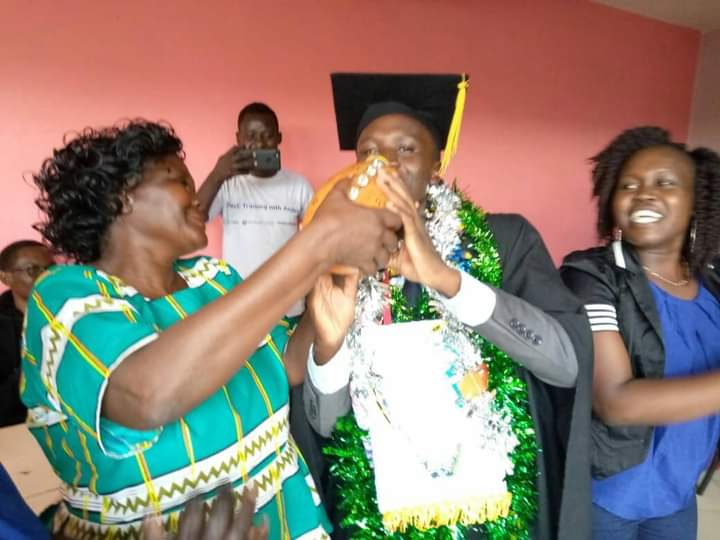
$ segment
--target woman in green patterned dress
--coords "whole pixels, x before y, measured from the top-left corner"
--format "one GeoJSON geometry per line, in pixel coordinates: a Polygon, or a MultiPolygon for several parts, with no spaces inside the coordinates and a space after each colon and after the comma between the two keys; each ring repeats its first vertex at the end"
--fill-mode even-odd
{"type": "Polygon", "coordinates": [[[176,530],[178,514],[188,500],[201,493],[210,501],[221,486],[230,483],[237,492],[251,484],[257,485],[257,514],[269,523],[270,538],[328,538],[329,527],[308,471],[288,432],[288,385],[301,382],[312,329],[302,322],[290,339],[281,315],[312,287],[317,277],[335,263],[352,264],[370,272],[385,264],[397,243],[398,218],[386,211],[356,207],[338,190],[330,197],[316,219],[245,282],[224,262],[207,257],[179,258],[204,247],[208,241],[192,178],[184,162],[182,144],[170,127],[139,120],[117,127],[84,131],[47,159],[34,179],[41,192],[37,203],[46,216],[38,228],[49,243],[76,264],[56,265],[38,279],[29,301],[24,333],[22,397],[30,411],[27,423],[65,487],[57,518],[70,538],[139,538],[144,517],[160,515],[167,530],[176,530]]]}

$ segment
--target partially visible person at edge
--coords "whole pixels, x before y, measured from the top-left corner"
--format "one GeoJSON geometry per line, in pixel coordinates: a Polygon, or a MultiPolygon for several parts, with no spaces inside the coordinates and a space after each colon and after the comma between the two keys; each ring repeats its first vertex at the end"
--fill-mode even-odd
{"type": "MultiPolygon", "coordinates": [[[[207,214],[207,220],[221,216],[223,225],[223,258],[243,276],[248,277],[297,233],[299,223],[313,194],[312,185],[302,176],[285,168],[277,170],[256,167],[253,157],[253,150],[278,150],[283,138],[276,113],[267,104],[255,102],[244,107],[237,116],[236,144],[221,156],[213,169],[197,191],[201,210],[207,214]]],[[[302,404],[302,386],[291,387],[290,402],[290,426],[291,432],[306,460],[315,481],[319,486],[323,475],[323,461],[320,457],[316,440],[305,416],[302,404]]],[[[305,308],[302,297],[287,311],[288,323],[294,328],[305,308]]]]}
{"type": "Polygon", "coordinates": [[[471,203],[465,203],[440,179],[441,151],[461,112],[452,112],[458,90],[466,84],[459,76],[334,74],[333,87],[341,150],[355,150],[358,162],[382,155],[394,171],[383,167],[376,178],[390,192],[388,207],[403,217],[404,241],[389,265],[396,275],[384,286],[375,279],[321,277],[308,302],[309,311],[316,319],[317,334],[308,361],[305,400],[308,418],[321,435],[332,438],[325,450],[332,459],[333,491],[330,502],[335,522],[341,524],[335,537],[372,533],[374,537],[413,538],[528,537],[538,539],[589,539],[589,475],[586,432],[590,413],[589,383],[590,332],[579,301],[564,286],[538,232],[520,215],[485,214],[471,203]],[[472,339],[488,340],[518,363],[509,365],[501,352],[478,351],[472,339]],[[483,385],[477,362],[480,353],[489,372],[489,392],[476,393],[483,385]],[[402,360],[403,373],[390,368],[402,360]],[[358,428],[369,432],[367,440],[358,428]]]}
{"type": "Polygon", "coordinates": [[[355,206],[339,188],[321,208],[317,221],[297,235],[245,281],[225,262],[202,256],[181,258],[206,246],[205,220],[196,195],[194,181],[185,164],[182,144],[170,127],[138,119],[117,127],[85,130],[46,160],[34,179],[41,192],[37,202],[46,219],[37,227],[52,246],[77,264],[56,265],[37,281],[28,302],[22,366],[26,384],[21,397],[29,409],[28,426],[65,485],[57,522],[64,522],[64,533],[71,538],[136,537],[146,515],[161,515],[167,529],[175,529],[182,505],[199,493],[212,500],[219,485],[229,480],[237,491],[252,482],[258,485],[258,513],[267,518],[270,538],[327,538],[330,528],[304,463],[288,433],[288,385],[301,383],[311,334],[302,322],[290,340],[280,320],[286,310],[313,287],[317,277],[339,261],[373,272],[388,262],[390,251],[397,248],[398,217],[388,211],[355,206]]]}
{"type": "Polygon", "coordinates": [[[720,277],[713,263],[720,249],[720,156],[705,148],[690,149],[672,140],[667,131],[657,127],[640,127],[623,132],[593,158],[593,193],[597,200],[597,232],[608,244],[566,256],[561,271],[566,284],[583,300],[593,333],[594,357],[592,441],[593,501],[593,537],[597,539],[627,540],[695,539],[697,523],[695,485],[717,448],[720,428],[717,412],[720,408],[720,277]]]}
{"type": "Polygon", "coordinates": [[[41,520],[37,517],[23,499],[11,478],[0,462],[0,538],[6,539],[39,540],[49,540],[51,536],[41,520]]]}
{"type": "Polygon", "coordinates": [[[0,295],[0,427],[18,424],[25,421],[26,409],[20,399],[20,373],[21,351],[20,347],[23,318],[31,288],[36,278],[53,263],[52,254],[46,246],[34,240],[20,240],[10,244],[0,251],[0,281],[9,289],[0,295]]]}

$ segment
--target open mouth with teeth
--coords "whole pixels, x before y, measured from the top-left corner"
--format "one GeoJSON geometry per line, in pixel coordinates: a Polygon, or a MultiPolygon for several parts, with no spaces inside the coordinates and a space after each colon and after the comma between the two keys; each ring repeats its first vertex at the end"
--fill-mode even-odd
{"type": "Polygon", "coordinates": [[[656,211],[650,210],[637,210],[630,215],[630,219],[631,223],[638,224],[646,224],[655,223],[661,220],[664,216],[656,211]]]}

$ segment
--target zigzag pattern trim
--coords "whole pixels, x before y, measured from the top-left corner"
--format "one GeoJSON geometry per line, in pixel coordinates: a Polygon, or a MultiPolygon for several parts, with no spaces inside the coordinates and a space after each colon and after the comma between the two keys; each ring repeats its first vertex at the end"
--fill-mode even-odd
{"type": "MultiPolygon", "coordinates": [[[[163,511],[183,503],[199,492],[206,492],[229,480],[235,482],[242,479],[242,472],[255,468],[269,456],[273,454],[276,447],[288,446],[289,428],[289,407],[287,404],[240,440],[218,453],[195,463],[195,475],[192,475],[190,465],[171,473],[153,478],[152,482],[159,505],[163,511]]],[[[154,509],[150,495],[144,483],[140,483],[113,493],[101,495],[91,492],[85,487],[65,487],[63,496],[66,502],[78,512],[85,508],[91,511],[99,512],[103,509],[108,522],[125,522],[143,515],[150,509],[154,509]]],[[[297,454],[293,449],[292,456],[296,459],[297,454]]],[[[282,455],[287,455],[288,450],[284,450],[282,455]]]]}
{"type": "MultiPolygon", "coordinates": [[[[43,346],[41,367],[40,371],[41,377],[53,390],[57,391],[57,373],[73,327],[81,319],[90,314],[108,312],[122,312],[126,310],[135,311],[131,304],[125,300],[105,297],[99,293],[85,297],[68,299],[56,315],[48,314],[44,315],[49,319],[47,324],[41,328],[41,337],[43,346]]],[[[61,411],[59,402],[49,392],[48,399],[57,411],[61,411]]],[[[41,298],[35,293],[34,298],[41,312],[45,309],[41,298]]],[[[100,369],[94,365],[93,369],[100,369]]]]}
{"type": "MultiPolygon", "coordinates": [[[[95,270],[96,274],[101,277],[110,282],[113,288],[118,295],[126,297],[130,297],[139,294],[136,289],[124,283],[121,279],[114,276],[108,274],[100,270],[95,270]]],[[[91,274],[87,279],[92,279],[91,274]]]]}
{"type": "MultiPolygon", "coordinates": [[[[201,257],[195,263],[192,268],[179,268],[178,272],[185,280],[191,288],[202,286],[208,280],[212,280],[219,272],[230,276],[230,269],[225,261],[209,257],[201,257]]],[[[131,297],[140,294],[135,288],[125,283],[120,279],[115,276],[110,275],[100,270],[96,270],[96,274],[111,283],[112,287],[118,295],[125,297],[131,297]]]]}
{"type": "Polygon", "coordinates": [[[215,278],[219,272],[230,276],[230,270],[225,262],[214,258],[206,258],[204,257],[197,260],[192,268],[180,268],[178,272],[186,281],[190,287],[198,287],[215,278]]]}
{"type": "MultiPolygon", "coordinates": [[[[108,515],[104,516],[106,523],[102,524],[84,520],[80,516],[70,512],[65,504],[61,504],[59,512],[62,516],[67,518],[66,525],[66,530],[72,538],[77,538],[91,540],[109,538],[117,539],[130,538],[141,538],[142,521],[145,516],[153,513],[154,509],[150,506],[146,507],[143,512],[138,512],[122,522],[110,520],[108,515]]],[[[259,510],[271,501],[277,493],[274,486],[279,485],[299,472],[298,457],[293,447],[288,445],[277,460],[249,479],[258,486],[257,509],[259,510]]],[[[202,493],[216,489],[227,482],[228,478],[222,478],[206,489],[189,492],[185,500],[174,503],[173,506],[183,504],[189,499],[202,493]]],[[[178,512],[171,512],[162,516],[166,523],[178,512]]],[[[237,494],[241,494],[244,487],[244,483],[234,487],[237,494]]]]}

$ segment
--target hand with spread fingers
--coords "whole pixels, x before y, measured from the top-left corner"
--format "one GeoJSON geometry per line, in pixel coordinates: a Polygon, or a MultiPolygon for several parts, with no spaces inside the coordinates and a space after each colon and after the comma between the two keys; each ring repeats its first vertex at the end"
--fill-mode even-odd
{"type": "Polygon", "coordinates": [[[404,237],[400,249],[391,255],[389,267],[410,280],[437,290],[445,296],[451,297],[458,293],[460,285],[460,275],[458,271],[448,266],[442,259],[434,247],[431,239],[425,227],[424,220],[419,210],[419,203],[413,199],[397,171],[384,169],[379,172],[378,183],[388,198],[386,208],[399,216],[403,224],[404,237]]]}
{"type": "Polygon", "coordinates": [[[349,275],[340,276],[327,274],[320,276],[308,300],[308,310],[313,320],[316,333],[314,345],[316,362],[321,365],[330,360],[341,346],[355,315],[355,307],[358,282],[360,276],[359,271],[349,275]]]}
{"type": "Polygon", "coordinates": [[[172,539],[165,533],[161,521],[157,518],[147,518],[143,525],[143,532],[145,540],[263,540],[268,538],[268,525],[252,526],[252,520],[256,506],[257,490],[256,486],[251,490],[245,489],[242,495],[239,509],[235,511],[235,494],[229,485],[220,489],[218,495],[207,513],[205,504],[199,496],[190,501],[180,516],[178,532],[172,539]]]}

